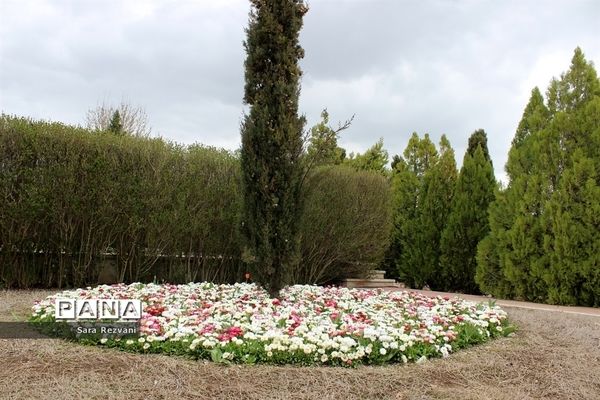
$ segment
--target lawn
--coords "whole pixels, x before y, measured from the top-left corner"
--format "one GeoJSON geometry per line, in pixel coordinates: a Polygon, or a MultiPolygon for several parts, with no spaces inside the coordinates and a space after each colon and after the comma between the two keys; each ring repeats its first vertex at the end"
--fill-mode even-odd
{"type": "MultiPolygon", "coordinates": [[[[498,339],[451,354],[448,358],[437,358],[421,363],[345,368],[322,366],[305,367],[262,365],[225,365],[157,354],[133,354],[114,349],[85,346],[57,339],[0,339],[0,364],[11,368],[0,368],[0,398],[125,398],[129,399],[162,398],[239,398],[266,399],[301,398],[310,399],[359,398],[424,399],[432,398],[489,399],[553,398],[560,399],[599,398],[600,387],[600,318],[554,312],[508,308],[509,319],[520,327],[514,337],[498,339]]],[[[2,291],[0,295],[0,321],[24,320],[30,315],[32,302],[54,293],[50,291],[2,291]]]]}

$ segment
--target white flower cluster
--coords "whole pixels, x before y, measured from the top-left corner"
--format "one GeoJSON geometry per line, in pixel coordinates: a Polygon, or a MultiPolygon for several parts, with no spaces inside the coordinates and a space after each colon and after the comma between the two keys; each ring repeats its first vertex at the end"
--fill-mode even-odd
{"type": "Polygon", "coordinates": [[[446,356],[453,351],[452,343],[468,344],[470,335],[461,335],[465,326],[472,327],[480,337],[480,341],[503,334],[503,327],[508,324],[506,313],[497,306],[473,303],[454,298],[432,298],[412,292],[400,291],[365,290],[301,285],[289,287],[283,290],[280,299],[271,299],[266,291],[253,284],[216,285],[209,283],[192,283],[184,285],[123,284],[65,291],[49,297],[33,306],[33,320],[46,320],[54,318],[54,298],[103,298],[138,299],[142,301],[143,313],[138,341],[115,341],[103,339],[99,343],[141,349],[158,351],[168,346],[202,357],[207,357],[215,352],[220,355],[220,360],[247,362],[250,357],[256,362],[323,363],[339,365],[353,365],[360,362],[369,363],[421,361],[431,356],[446,356]]]}

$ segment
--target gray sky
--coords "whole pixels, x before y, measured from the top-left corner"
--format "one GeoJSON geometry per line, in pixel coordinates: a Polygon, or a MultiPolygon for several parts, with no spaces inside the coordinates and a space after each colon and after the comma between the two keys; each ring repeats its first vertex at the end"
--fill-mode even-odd
{"type": "MultiPolygon", "coordinates": [[[[411,132],[429,133],[435,142],[446,132],[455,150],[460,165],[469,135],[478,128],[485,128],[498,179],[504,177],[503,169],[511,140],[532,88],[537,85],[544,93],[550,79],[567,69],[575,46],[580,46],[588,58],[600,64],[600,0],[536,1],[483,1],[311,0],[300,40],[307,54],[301,64],[304,71],[300,110],[308,117],[308,127],[317,122],[321,109],[328,108],[333,123],[356,114],[354,125],[344,133],[339,143],[350,151],[364,151],[382,136],[390,156],[403,152],[411,132]]],[[[240,145],[239,126],[243,113],[243,46],[249,8],[246,0],[198,0],[194,1],[110,0],[0,0],[0,109],[6,113],[83,124],[87,110],[102,103],[117,104],[123,100],[145,108],[154,134],[183,143],[196,142],[233,149],[240,145]]]]}

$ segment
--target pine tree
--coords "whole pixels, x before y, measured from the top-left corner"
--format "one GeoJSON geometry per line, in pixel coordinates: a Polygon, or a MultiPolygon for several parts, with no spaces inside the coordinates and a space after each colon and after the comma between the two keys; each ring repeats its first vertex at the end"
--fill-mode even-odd
{"type": "Polygon", "coordinates": [[[544,218],[549,230],[543,249],[550,255],[549,269],[545,275],[548,291],[547,301],[551,303],[596,306],[600,306],[600,234],[598,228],[600,224],[600,187],[598,173],[598,162],[585,156],[581,148],[572,156],[573,164],[562,176],[559,187],[547,204],[547,211],[544,218]]]}
{"type": "Polygon", "coordinates": [[[507,188],[490,208],[490,235],[479,245],[477,280],[483,290],[494,294],[555,303],[595,305],[599,303],[598,255],[600,251],[599,211],[600,197],[600,83],[592,64],[586,61],[581,49],[576,48],[569,70],[558,79],[553,79],[547,91],[547,107],[538,89],[534,90],[515,135],[506,168],[510,181],[507,188]]]}
{"type": "Polygon", "coordinates": [[[299,34],[307,8],[301,0],[251,0],[252,8],[246,33],[245,89],[244,100],[251,108],[245,117],[241,129],[242,142],[241,157],[243,190],[242,231],[246,239],[244,258],[249,264],[255,280],[265,285],[271,294],[277,296],[281,288],[287,283],[299,259],[298,222],[302,167],[299,161],[302,150],[302,132],[305,120],[297,115],[301,72],[298,61],[303,57],[303,50],[299,43],[299,34]]]}
{"type": "Polygon", "coordinates": [[[423,193],[419,215],[420,227],[415,245],[419,247],[423,255],[423,261],[420,267],[422,278],[433,290],[443,290],[447,289],[445,281],[440,273],[440,245],[441,235],[446,225],[451,208],[452,200],[457,178],[457,172],[454,151],[445,135],[443,135],[439,144],[439,157],[434,165],[424,174],[423,185],[423,193]]]}
{"type": "Polygon", "coordinates": [[[447,224],[442,234],[440,248],[441,252],[440,261],[440,268],[449,289],[471,293],[477,293],[479,289],[475,281],[477,245],[488,234],[489,226],[487,211],[490,203],[494,200],[494,194],[496,186],[492,165],[487,148],[487,139],[484,131],[479,130],[472,135],[469,141],[470,145],[465,155],[458,179],[452,202],[452,207],[447,224]]]}
{"type": "Polygon", "coordinates": [[[124,133],[122,124],[120,114],[118,110],[114,112],[107,130],[112,133],[116,135],[121,135],[124,133]]]}
{"type": "Polygon", "coordinates": [[[309,161],[313,166],[326,165],[338,165],[344,162],[346,155],[346,151],[342,148],[338,146],[338,138],[339,132],[349,126],[350,121],[336,130],[329,125],[329,114],[326,109],[321,112],[321,121],[310,129],[311,134],[307,150],[307,154],[309,161]]]}
{"type": "MultiPolygon", "coordinates": [[[[491,234],[494,238],[494,245],[502,249],[499,253],[503,259],[497,261],[503,271],[497,278],[502,278],[505,282],[497,282],[502,288],[502,293],[508,293],[519,298],[538,299],[545,293],[545,284],[542,276],[547,264],[547,258],[543,251],[543,230],[539,219],[544,201],[542,197],[545,177],[535,172],[540,168],[536,164],[541,158],[538,132],[546,126],[549,120],[549,112],[538,89],[534,87],[514,137],[506,168],[510,182],[506,190],[498,194],[497,202],[503,205],[490,207],[490,222],[493,227],[491,234]],[[491,223],[494,219],[497,223],[491,223]]],[[[487,285],[484,290],[489,291],[491,286],[487,285]]],[[[480,273],[477,278],[485,279],[480,273]]]]}
{"type": "Polygon", "coordinates": [[[561,75],[561,79],[552,81],[548,93],[549,108],[553,114],[551,123],[541,134],[548,148],[557,156],[547,158],[556,162],[556,167],[551,174],[551,185],[544,189],[548,196],[541,219],[544,232],[544,250],[549,259],[544,278],[548,288],[547,301],[554,303],[592,305],[600,305],[600,232],[599,227],[600,217],[600,82],[592,63],[586,61],[583,52],[577,47],[568,71],[561,75]]]}
{"type": "Polygon", "coordinates": [[[388,152],[383,147],[383,138],[380,138],[376,143],[362,154],[350,154],[349,158],[345,160],[345,163],[357,170],[378,172],[382,174],[387,174],[387,165],[389,158],[388,152]]]}
{"type": "Polygon", "coordinates": [[[427,134],[421,140],[417,133],[413,133],[403,154],[404,156],[395,159],[392,181],[394,220],[394,226],[391,243],[386,259],[386,269],[395,272],[389,275],[397,277],[409,286],[421,288],[427,283],[429,268],[423,268],[424,263],[429,254],[430,243],[426,243],[428,232],[426,235],[422,230],[422,214],[424,195],[424,182],[426,173],[436,164],[439,157],[435,146],[427,134]]]}

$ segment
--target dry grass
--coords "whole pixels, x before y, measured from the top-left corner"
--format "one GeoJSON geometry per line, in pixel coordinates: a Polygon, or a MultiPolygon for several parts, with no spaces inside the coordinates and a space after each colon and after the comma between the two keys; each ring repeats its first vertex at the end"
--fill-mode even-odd
{"type": "MultiPolygon", "coordinates": [[[[86,347],[56,339],[0,339],[0,398],[5,399],[178,399],[447,399],[600,399],[600,318],[535,310],[508,309],[511,318],[520,328],[515,337],[497,340],[485,345],[461,351],[447,359],[439,359],[418,364],[350,369],[327,367],[227,366],[167,356],[131,354],[112,349],[86,347]]],[[[50,292],[0,292],[0,322],[25,317],[33,300],[45,296],[50,292]]]]}

